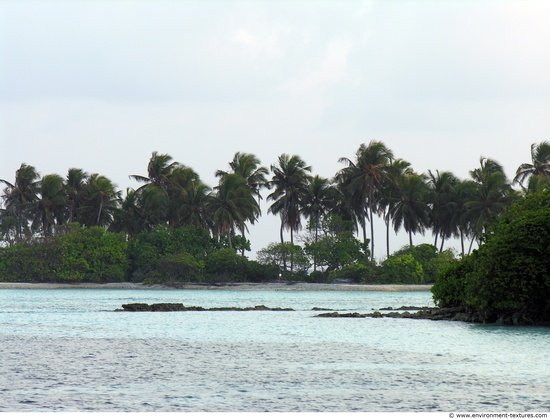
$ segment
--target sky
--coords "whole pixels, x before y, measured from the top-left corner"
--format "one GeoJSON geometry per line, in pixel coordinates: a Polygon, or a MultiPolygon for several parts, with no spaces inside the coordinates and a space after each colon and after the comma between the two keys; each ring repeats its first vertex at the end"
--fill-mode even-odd
{"type": "MultiPolygon", "coordinates": [[[[42,175],[54,173],[64,176],[72,166],[109,177],[123,191],[137,185],[130,174],[145,174],[152,151],[171,155],[175,160],[193,168],[209,186],[216,186],[215,170],[229,170],[228,163],[237,151],[255,154],[267,168],[283,153],[300,155],[312,168],[312,173],[331,178],[343,165],[337,161],[342,157],[353,158],[359,146],[372,140],[382,141],[398,157],[409,161],[418,173],[448,170],[464,180],[484,156],[502,164],[511,179],[519,165],[530,161],[530,144],[550,139],[550,2],[543,0],[333,0],[159,0],[62,0],[0,0],[0,179],[12,181],[21,163],[33,165],[42,175]]],[[[268,202],[262,201],[262,217],[250,230],[253,258],[256,251],[279,239],[279,219],[267,213],[268,202]]],[[[379,222],[375,235],[375,258],[385,256],[384,224],[379,222]]],[[[404,231],[391,238],[392,251],[409,242],[404,231]]],[[[432,236],[415,237],[415,244],[433,241],[432,236]]]]}

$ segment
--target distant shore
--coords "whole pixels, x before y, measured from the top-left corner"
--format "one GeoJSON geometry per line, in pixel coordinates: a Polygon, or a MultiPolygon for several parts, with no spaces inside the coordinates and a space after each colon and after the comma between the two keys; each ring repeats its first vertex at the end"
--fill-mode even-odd
{"type": "Polygon", "coordinates": [[[250,290],[299,291],[391,291],[395,292],[412,291],[430,291],[432,284],[412,285],[399,285],[395,284],[383,285],[349,284],[294,283],[277,282],[269,283],[234,283],[212,284],[204,284],[188,283],[180,284],[176,287],[171,287],[163,285],[149,285],[141,283],[133,283],[129,282],[100,284],[96,283],[67,284],[57,283],[14,283],[0,282],[0,289],[124,289],[147,290],[218,290],[222,289],[229,290],[250,290]]]}

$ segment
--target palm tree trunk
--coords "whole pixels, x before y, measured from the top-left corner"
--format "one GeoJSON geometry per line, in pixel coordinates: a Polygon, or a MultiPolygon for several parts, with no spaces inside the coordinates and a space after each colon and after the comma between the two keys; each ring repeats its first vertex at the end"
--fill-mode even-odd
{"type": "Polygon", "coordinates": [[[475,238],[475,235],[473,235],[472,238],[472,240],[471,240],[468,252],[468,254],[470,254],[472,249],[475,238]]]}
{"type": "MultiPolygon", "coordinates": [[[[242,236],[244,240],[245,243],[246,241],[246,239],[244,227],[242,231],[242,236]]],[[[241,250],[241,256],[244,256],[245,250],[244,245],[245,245],[243,242],[243,246],[241,250]]]]}
{"type": "Polygon", "coordinates": [[[386,230],[386,236],[387,258],[391,257],[390,256],[390,247],[389,243],[390,239],[390,214],[388,213],[385,218],[386,230]]]}
{"type": "MultiPolygon", "coordinates": [[[[293,251],[290,256],[290,272],[293,273],[293,251]]],[[[291,245],[293,245],[293,228],[291,224],[290,228],[291,240],[291,245]]]]}
{"type": "Polygon", "coordinates": [[[442,239],[441,246],[439,252],[442,252],[443,250],[445,240],[445,236],[443,234],[442,239]]]}
{"type": "Polygon", "coordinates": [[[281,222],[280,232],[280,236],[282,248],[283,266],[283,275],[285,271],[286,273],[286,252],[284,244],[284,235],[283,237],[284,224],[285,223],[281,222]]]}
{"type": "Polygon", "coordinates": [[[373,207],[369,206],[370,223],[371,231],[371,261],[374,260],[374,224],[372,208],[373,207]]]}
{"type": "MultiPolygon", "coordinates": [[[[317,254],[315,250],[313,257],[314,271],[315,273],[317,270],[317,254]]],[[[315,244],[317,244],[318,240],[318,221],[316,221],[315,228],[315,244]]]]}
{"type": "Polygon", "coordinates": [[[96,225],[99,226],[100,224],[99,225],[102,210],[103,204],[103,199],[101,199],[99,208],[98,215],[96,221],[96,225]]]}
{"type": "Polygon", "coordinates": [[[412,230],[409,230],[409,241],[411,248],[413,245],[412,234],[412,230]]]}

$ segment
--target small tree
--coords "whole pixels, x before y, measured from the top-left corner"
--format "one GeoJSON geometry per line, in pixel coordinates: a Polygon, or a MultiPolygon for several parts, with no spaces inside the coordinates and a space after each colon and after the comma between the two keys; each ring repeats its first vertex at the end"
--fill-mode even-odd
{"type": "Polygon", "coordinates": [[[411,254],[407,254],[399,256],[392,256],[384,261],[381,265],[378,274],[379,282],[387,284],[420,284],[424,283],[424,274],[422,266],[411,254]]]}
{"type": "Polygon", "coordinates": [[[345,266],[364,261],[365,259],[365,254],[362,249],[363,245],[349,232],[344,232],[334,235],[328,235],[321,238],[316,242],[310,243],[306,243],[305,248],[306,253],[311,257],[315,257],[319,266],[325,266],[327,271],[332,271],[340,269],[345,266]]]}
{"type": "Polygon", "coordinates": [[[288,274],[284,271],[286,258],[292,256],[294,263],[294,269],[296,273],[305,273],[311,265],[309,260],[303,249],[298,245],[293,244],[289,242],[285,242],[284,244],[278,243],[272,243],[268,245],[268,247],[261,250],[256,254],[259,262],[265,265],[273,265],[278,267],[280,272],[284,275],[288,274]]]}

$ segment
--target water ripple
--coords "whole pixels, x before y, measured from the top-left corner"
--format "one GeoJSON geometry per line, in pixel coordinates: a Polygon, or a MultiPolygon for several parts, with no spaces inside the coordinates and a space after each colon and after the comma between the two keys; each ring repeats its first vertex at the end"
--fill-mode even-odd
{"type": "Polygon", "coordinates": [[[185,343],[168,340],[89,339],[31,338],[8,336],[1,340],[0,351],[8,356],[2,360],[1,375],[10,386],[2,386],[2,411],[80,411],[84,410],[105,411],[395,411],[451,411],[459,408],[469,411],[511,409],[520,411],[549,409],[545,396],[545,384],[524,382],[514,386],[511,392],[509,380],[472,373],[458,373],[461,359],[447,359],[446,364],[441,357],[394,351],[384,351],[353,345],[325,345],[253,343],[244,345],[201,343],[185,343]]]}

